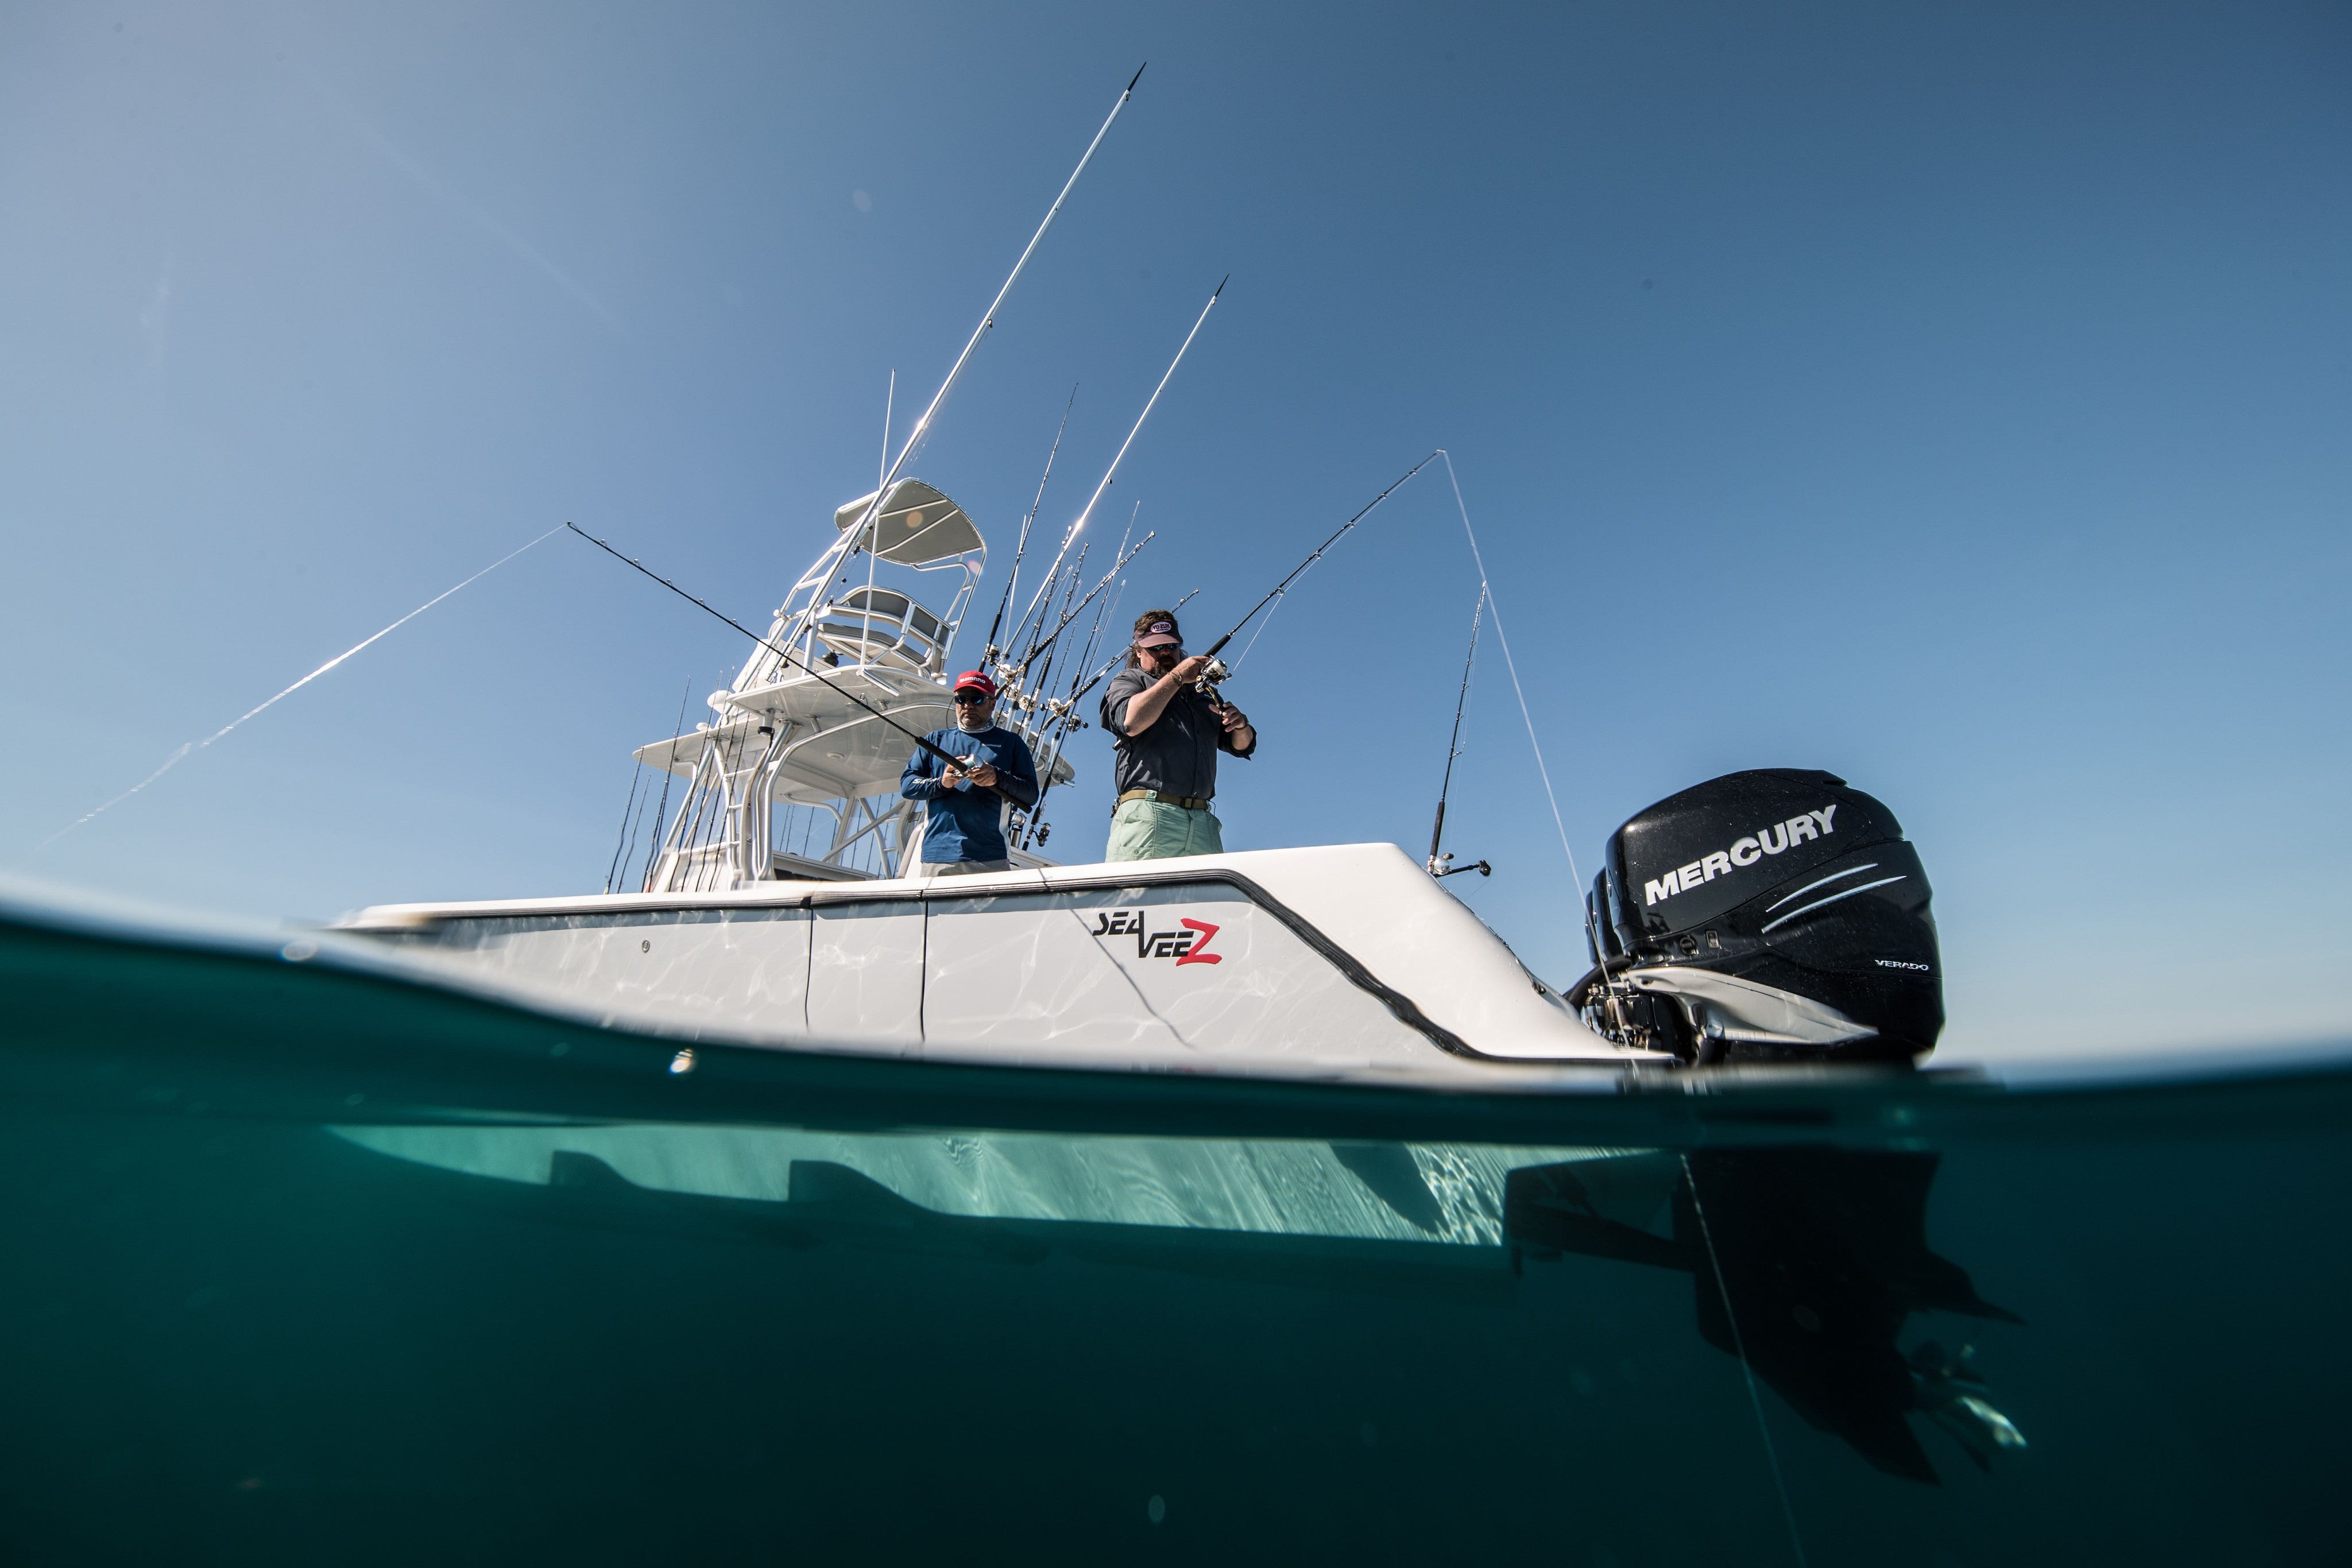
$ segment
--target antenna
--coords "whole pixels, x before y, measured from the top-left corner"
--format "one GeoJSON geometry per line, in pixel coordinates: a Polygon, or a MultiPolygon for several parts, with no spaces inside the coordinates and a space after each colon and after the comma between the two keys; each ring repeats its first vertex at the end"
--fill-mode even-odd
{"type": "MultiPolygon", "coordinates": [[[[1121,462],[1218,299],[1230,274],[1217,287],[1138,418],[1087,506],[1066,533],[1047,576],[1050,582],[1053,569],[1058,569],[1071,544],[1085,526],[1100,498],[1111,485],[1121,462]]],[[[1035,599],[1024,612],[1024,619],[1035,606],[1035,599]]]]}
{"type": "Polygon", "coordinates": [[[887,483],[895,394],[895,368],[890,372],[888,388],[886,393],[886,414],[882,443],[880,465],[878,471],[883,476],[883,482],[887,483]]]}

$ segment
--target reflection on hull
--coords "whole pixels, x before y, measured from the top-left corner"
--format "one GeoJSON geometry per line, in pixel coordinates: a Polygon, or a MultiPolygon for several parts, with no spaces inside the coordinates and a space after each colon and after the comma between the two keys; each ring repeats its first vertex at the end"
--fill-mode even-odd
{"type": "Polygon", "coordinates": [[[1260,1284],[1489,1304],[1509,1301],[1514,1281],[1492,1258],[1421,1244],[1068,1221],[944,1216],[911,1203],[850,1166],[822,1161],[792,1161],[786,1202],[706,1197],[637,1186],[593,1155],[558,1152],[538,1217],[558,1222],[695,1239],[802,1249],[827,1247],[1036,1266],[1056,1256],[1092,1264],[1137,1267],[1260,1284]]]}
{"type": "Polygon", "coordinates": [[[654,1124],[625,1125],[485,1125],[458,1124],[345,1125],[334,1129],[341,1139],[402,1161],[484,1178],[503,1188],[543,1188],[594,1179],[579,1173],[598,1170],[651,1199],[677,1200],[662,1212],[682,1225],[688,1215],[737,1216],[760,1235],[771,1216],[807,1217],[814,1170],[842,1171],[932,1226],[971,1223],[1045,1227],[1037,1234],[1077,1235],[1075,1226],[1145,1235],[1187,1232],[1390,1243],[1421,1258],[1437,1249],[1476,1251],[1497,1275],[1509,1275],[1503,1234],[1503,1190],[1516,1166],[1574,1165],[1595,1188],[1613,1190],[1599,1166],[1626,1166],[1622,1201],[1609,1211],[1634,1222],[1663,1207],[1671,1180],[1650,1156],[1578,1147],[1259,1138],[1059,1136],[999,1130],[869,1133],[813,1127],[733,1127],[654,1124]]]}

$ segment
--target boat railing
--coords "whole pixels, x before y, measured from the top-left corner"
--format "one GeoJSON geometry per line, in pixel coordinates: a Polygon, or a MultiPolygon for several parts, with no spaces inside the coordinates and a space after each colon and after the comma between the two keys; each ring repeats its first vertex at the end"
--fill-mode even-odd
{"type": "Polygon", "coordinates": [[[859,588],[818,606],[811,617],[813,634],[824,646],[850,662],[885,664],[937,674],[944,659],[948,629],[940,620],[903,593],[881,588],[859,588]]]}

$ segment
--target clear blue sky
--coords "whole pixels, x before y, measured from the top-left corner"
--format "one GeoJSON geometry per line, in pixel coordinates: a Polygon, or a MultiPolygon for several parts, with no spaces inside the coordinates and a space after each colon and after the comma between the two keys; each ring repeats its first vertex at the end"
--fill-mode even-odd
{"type": "MultiPolygon", "coordinates": [[[[1434,445],[1455,453],[1584,872],[1618,821],[1678,787],[1751,765],[1831,768],[1898,810],[1937,883],[1956,1060],[2141,1044],[2317,1040],[2352,1035],[2346,511],[2352,476],[2352,12],[2338,5],[2335,5],[1360,6],[9,5],[0,27],[0,866],[178,904],[317,917],[372,901],[571,892],[601,883],[638,745],[734,669],[740,642],[566,537],[540,546],[47,851],[37,841],[321,661],[550,526],[572,517],[761,617],[822,542],[831,507],[871,485],[887,375],[927,393],[1135,65],[1146,78],[917,466],[1007,541],[1074,380],[1083,383],[1047,517],[1067,519],[1217,278],[1234,281],[1113,492],[1158,529],[1129,607],[1202,588],[1187,620],[1213,632],[1349,512],[1434,445]]],[[[1475,579],[1442,479],[1423,476],[1292,597],[1233,688],[1266,737],[1222,792],[1231,844],[1426,839],[1475,579]]],[[[1449,883],[1555,981],[1582,967],[1576,901],[1498,658],[1482,661],[1449,841],[1498,873],[1449,883]]],[[[1053,849],[1098,853],[1108,804],[1100,734],[1084,737],[1053,849]]]]}

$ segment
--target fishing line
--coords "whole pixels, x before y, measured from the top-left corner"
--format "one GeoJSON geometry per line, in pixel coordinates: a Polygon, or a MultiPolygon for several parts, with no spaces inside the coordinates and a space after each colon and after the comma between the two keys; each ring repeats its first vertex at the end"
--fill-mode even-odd
{"type": "Polygon", "coordinates": [[[970,759],[959,758],[893,719],[883,709],[866,702],[831,679],[807,659],[759,635],[715,607],[596,538],[568,522],[563,527],[778,655],[782,660],[913,741],[916,746],[946,765],[962,768],[970,759]]]}
{"type": "Polygon", "coordinates": [[[562,529],[559,525],[473,574],[332,659],[201,740],[184,743],[148,777],[47,837],[35,846],[35,853],[124,800],[143,790],[193,753],[208,747],[236,728],[437,604],[562,529]]]}
{"type": "MultiPolygon", "coordinates": [[[[1565,828],[1551,779],[1512,654],[1498,602],[1495,599],[1449,453],[1440,448],[1437,455],[1444,456],[1459,512],[1479,575],[1487,607],[1495,616],[1497,636],[1563,851],[1570,867],[1572,883],[1581,905],[1584,884],[1565,828]]],[[[1609,998],[1612,1019],[1616,1006],[1616,988],[1608,980],[1605,956],[1589,904],[1583,920],[1601,972],[1604,994],[1609,998]]]]}
{"type": "Polygon", "coordinates": [[[1255,643],[1263,634],[1278,611],[1281,603],[1286,599],[1286,589],[1267,612],[1265,617],[1253,634],[1251,641],[1233,663],[1233,668],[1237,671],[1246,660],[1255,643]]]}
{"type": "Polygon", "coordinates": [[[1572,881],[1580,896],[1583,883],[1558,804],[1552,782],[1507,640],[1504,620],[1491,589],[1491,585],[1449,455],[1442,448],[1439,455],[1445,459],[1449,478],[1486,599],[1496,623],[1496,633],[1505,659],[1563,851],[1570,865],[1572,881]]]}
{"type": "Polygon", "coordinates": [[[1202,657],[1213,658],[1262,612],[1283,597],[1291,585],[1362,519],[1444,452],[1440,448],[1420,461],[1322,541],[1308,557],[1286,575],[1231,629],[1202,652],[1202,657]]]}
{"type": "Polygon", "coordinates": [[[1797,1523],[1752,1369],[1748,1357],[1728,1289],[1699,1197],[1694,1172],[1687,1154],[1679,1156],[1712,1271],[1715,1275],[1751,1405],[1757,1421],[1793,1554],[1800,1568],[1808,1568],[1797,1523]]]}

